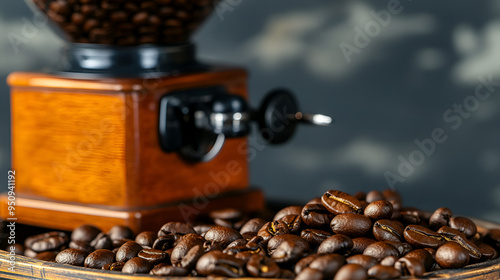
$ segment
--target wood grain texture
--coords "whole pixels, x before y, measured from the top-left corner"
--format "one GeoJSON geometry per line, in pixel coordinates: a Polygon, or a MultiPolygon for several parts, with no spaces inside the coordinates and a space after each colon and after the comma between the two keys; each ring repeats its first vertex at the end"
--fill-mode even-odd
{"type": "Polygon", "coordinates": [[[79,203],[125,207],[152,207],[156,205],[188,199],[198,196],[214,197],[221,193],[248,188],[248,172],[246,142],[244,138],[227,140],[220,154],[210,162],[194,164],[185,162],[175,153],[164,153],[159,146],[158,135],[159,103],[162,96],[176,90],[206,87],[217,85],[224,86],[233,94],[247,97],[246,84],[246,72],[239,69],[219,69],[212,72],[144,79],[118,79],[80,80],[33,73],[12,73],[7,80],[12,88],[12,120],[13,166],[19,173],[17,185],[19,194],[29,197],[79,203]]]}
{"type": "MultiPolygon", "coordinates": [[[[160,277],[141,274],[129,275],[118,272],[97,270],[54,263],[41,261],[21,256],[16,257],[16,273],[8,272],[9,264],[9,256],[7,251],[0,250],[0,276],[9,279],[55,279],[59,280],[82,279],[92,279],[113,280],[122,279],[126,280],[169,279],[188,280],[201,279],[203,278],[183,277],[160,277]]],[[[434,272],[426,273],[422,279],[448,279],[457,280],[461,279],[476,280],[496,280],[500,279],[500,258],[486,262],[468,266],[462,269],[444,270],[434,272]]],[[[488,228],[491,224],[481,222],[483,221],[473,220],[479,225],[488,228]]],[[[415,279],[411,277],[404,277],[404,280],[415,279]]],[[[238,278],[241,279],[263,279],[261,278],[238,278]]],[[[500,225],[493,225],[498,228],[500,225]]],[[[215,279],[225,279],[223,278],[212,278],[215,279]]]]}
{"type": "Polygon", "coordinates": [[[81,94],[70,92],[53,92],[48,89],[22,88],[14,87],[11,94],[12,122],[12,168],[20,175],[16,177],[16,189],[19,194],[41,197],[52,200],[111,205],[126,205],[127,199],[125,165],[125,118],[122,112],[112,110],[111,104],[124,107],[125,101],[124,94],[96,93],[81,94]]]}
{"type": "MultiPolygon", "coordinates": [[[[107,232],[113,225],[122,225],[130,227],[136,233],[147,230],[158,231],[161,226],[169,221],[192,222],[199,215],[206,215],[211,211],[218,209],[231,208],[241,209],[244,213],[251,213],[259,211],[264,208],[264,197],[261,191],[256,189],[247,189],[249,190],[237,191],[223,194],[209,200],[203,200],[199,199],[145,208],[135,208],[121,209],[99,206],[90,206],[25,198],[16,196],[16,217],[18,223],[62,230],[71,230],[83,224],[92,224],[107,232]]],[[[0,215],[5,219],[9,218],[7,201],[7,196],[3,193],[0,197],[0,215]]]]}

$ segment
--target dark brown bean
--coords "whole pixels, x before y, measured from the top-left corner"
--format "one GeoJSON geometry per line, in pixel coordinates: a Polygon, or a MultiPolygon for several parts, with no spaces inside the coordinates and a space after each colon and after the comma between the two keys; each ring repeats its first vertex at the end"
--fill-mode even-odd
{"type": "Polygon", "coordinates": [[[325,193],[322,197],[322,203],[325,208],[332,213],[336,215],[340,214],[351,213],[358,213],[358,214],[362,212],[362,207],[360,201],[354,197],[342,191],[330,190],[325,193]]]}
{"type": "Polygon", "coordinates": [[[301,212],[301,217],[303,222],[307,225],[313,227],[319,228],[323,227],[327,227],[334,215],[327,210],[322,204],[306,204],[303,208],[301,212]]]}
{"type": "Polygon", "coordinates": [[[205,276],[213,274],[228,277],[243,277],[245,273],[244,269],[245,265],[244,261],[223,253],[219,251],[212,251],[203,255],[198,261],[196,265],[196,269],[200,274],[205,276]]]}
{"type": "Polygon", "coordinates": [[[366,235],[370,231],[372,227],[372,223],[370,219],[364,215],[358,214],[349,213],[345,214],[340,214],[334,217],[331,221],[330,226],[333,232],[338,234],[342,234],[346,235],[350,237],[360,237],[366,235]]]}
{"type": "Polygon", "coordinates": [[[404,226],[401,222],[393,220],[383,219],[378,221],[374,223],[373,228],[373,234],[376,239],[380,241],[402,241],[403,239],[404,226]]]}
{"type": "Polygon", "coordinates": [[[353,246],[351,250],[349,250],[350,255],[362,254],[366,248],[367,247],[371,244],[372,244],[378,241],[371,238],[363,237],[352,238],[353,244],[353,246]]]}
{"type": "Polygon", "coordinates": [[[100,249],[91,253],[86,257],[84,262],[84,266],[88,268],[94,268],[101,269],[104,265],[109,264],[115,262],[115,253],[109,250],[105,249],[100,249]]]}
{"type": "Polygon", "coordinates": [[[134,239],[134,235],[132,231],[129,227],[117,225],[118,226],[113,226],[108,232],[108,236],[113,240],[128,239],[132,240],[134,239]]]}
{"type": "Polygon", "coordinates": [[[68,236],[63,232],[49,232],[29,237],[25,241],[25,247],[30,249],[36,252],[41,252],[55,250],[59,249],[63,246],[67,244],[69,240],[68,236]]]}
{"type": "Polygon", "coordinates": [[[301,271],[295,278],[295,280],[322,280],[323,278],[323,273],[320,271],[316,269],[308,267],[307,267],[301,271]]]}
{"type": "Polygon", "coordinates": [[[98,234],[102,232],[101,231],[100,229],[92,225],[82,225],[73,230],[72,234],[71,235],[71,240],[74,241],[82,241],[90,243],[98,234]]]}
{"type": "Polygon", "coordinates": [[[42,261],[55,262],[56,258],[58,253],[53,251],[44,251],[46,252],[37,253],[34,257],[34,258],[42,261]]]}
{"type": "Polygon", "coordinates": [[[319,271],[323,273],[323,278],[327,279],[331,279],[346,262],[345,258],[338,254],[329,254],[321,256],[316,258],[309,264],[309,268],[317,269],[319,271]]]}
{"type": "Polygon", "coordinates": [[[145,247],[152,247],[154,243],[157,238],[157,233],[150,231],[143,231],[136,236],[135,241],[136,242],[142,246],[145,247]]]}
{"type": "Polygon", "coordinates": [[[449,223],[450,227],[464,233],[467,238],[470,238],[477,234],[477,227],[474,222],[467,218],[463,217],[451,217],[449,223]]]}
{"type": "Polygon", "coordinates": [[[94,247],[93,249],[88,242],[84,241],[71,241],[68,246],[69,248],[82,250],[89,254],[93,251],[94,251],[94,247]]]}
{"type": "Polygon", "coordinates": [[[414,258],[421,261],[424,265],[426,271],[430,271],[432,268],[434,261],[433,257],[432,256],[427,250],[423,249],[417,249],[410,252],[403,257],[410,258],[414,258]]]}
{"type": "Polygon", "coordinates": [[[279,266],[277,265],[275,261],[270,258],[266,256],[260,255],[253,255],[248,261],[246,265],[247,270],[250,275],[254,277],[265,278],[274,278],[279,276],[280,270],[279,266]]]}
{"type": "Polygon", "coordinates": [[[55,260],[57,263],[66,264],[77,266],[83,266],[84,264],[85,259],[87,256],[89,254],[82,250],[69,248],[64,250],[57,254],[55,260]]]}
{"type": "Polygon", "coordinates": [[[309,242],[312,247],[316,247],[320,245],[326,239],[331,236],[331,233],[317,229],[306,229],[301,232],[300,236],[304,239],[309,242]]]}
{"type": "Polygon", "coordinates": [[[113,245],[112,241],[108,236],[107,234],[101,232],[91,241],[90,246],[97,250],[98,249],[113,249],[113,245]]]}
{"type": "Polygon", "coordinates": [[[193,247],[192,247],[182,259],[180,265],[182,267],[191,270],[195,268],[196,264],[200,257],[204,254],[204,250],[202,245],[197,245],[193,247]]]}
{"type": "Polygon", "coordinates": [[[162,263],[155,266],[154,267],[150,272],[151,275],[160,276],[186,276],[189,274],[189,270],[183,267],[179,267],[170,265],[168,264],[162,263]]]}
{"type": "Polygon", "coordinates": [[[371,203],[375,201],[385,200],[385,198],[381,192],[377,190],[373,190],[369,192],[366,195],[365,201],[368,203],[371,203]]]}
{"type": "Polygon", "coordinates": [[[379,241],[372,244],[367,247],[363,253],[365,255],[371,256],[380,261],[385,258],[389,256],[392,256],[399,257],[399,251],[393,246],[388,243],[383,241],[379,241]]]}
{"type": "Polygon", "coordinates": [[[122,270],[125,263],[126,262],[113,262],[115,263],[110,263],[103,266],[102,265],[102,270],[115,271],[120,271],[122,270]]]}
{"type": "Polygon", "coordinates": [[[371,256],[359,254],[358,254],[347,258],[346,261],[347,263],[351,264],[356,264],[360,265],[367,270],[374,266],[378,264],[378,263],[377,259],[371,256]]]}
{"type": "Polygon", "coordinates": [[[177,222],[169,222],[163,225],[158,233],[158,237],[160,237],[171,233],[185,235],[191,233],[195,233],[194,229],[189,225],[185,223],[177,222]]]}
{"type": "Polygon", "coordinates": [[[366,207],[364,211],[364,215],[374,220],[389,219],[392,217],[393,212],[393,208],[392,203],[389,202],[384,200],[378,200],[372,202],[367,206],[366,207]]]}
{"type": "Polygon", "coordinates": [[[451,217],[452,217],[452,213],[450,209],[445,207],[444,207],[436,209],[430,218],[429,223],[430,227],[436,230],[444,226],[447,226],[451,217]]]}
{"type": "Polygon", "coordinates": [[[487,232],[484,239],[486,243],[490,245],[497,250],[500,250],[500,229],[492,229],[487,232]]]}
{"type": "Polygon", "coordinates": [[[157,238],[154,242],[152,247],[153,249],[164,250],[164,251],[170,249],[174,247],[174,244],[177,239],[176,235],[174,234],[168,234],[157,238]]]}
{"type": "Polygon", "coordinates": [[[353,242],[351,238],[345,235],[341,234],[337,234],[329,237],[322,242],[318,248],[317,252],[319,253],[326,254],[337,253],[341,254],[345,253],[350,250],[353,246],[353,242]]]}
{"type": "Polygon", "coordinates": [[[391,266],[376,265],[374,266],[368,270],[368,276],[371,278],[379,279],[379,280],[400,278],[401,274],[398,270],[391,266]]]}
{"type": "Polygon", "coordinates": [[[436,256],[436,261],[440,267],[445,268],[461,268],[468,264],[469,258],[469,253],[461,246],[455,242],[448,242],[437,249],[436,256]]]}
{"type": "Polygon", "coordinates": [[[248,221],[242,226],[240,230],[240,234],[244,234],[250,232],[258,232],[266,222],[266,221],[260,218],[253,218],[248,221]]]}
{"type": "Polygon", "coordinates": [[[404,239],[413,246],[419,248],[429,247],[436,249],[442,245],[446,242],[442,236],[435,232],[429,229],[419,225],[410,225],[405,228],[404,233],[404,239]]]}
{"type": "Polygon", "coordinates": [[[237,231],[233,229],[219,226],[216,226],[207,231],[204,237],[208,241],[214,243],[218,243],[223,247],[225,247],[230,243],[238,239],[242,238],[241,234],[237,231]]]}
{"type": "MultiPolygon", "coordinates": [[[[199,235],[195,233],[191,233],[186,235],[181,238],[172,251],[170,258],[172,264],[176,266],[181,264],[182,259],[186,256],[190,249],[198,245],[202,246],[205,240],[199,235]]],[[[216,240],[210,240],[206,240],[213,243],[220,243],[216,240]]],[[[229,230],[235,230],[227,228],[229,230]]],[[[211,229],[218,228],[214,227],[211,229]]]]}
{"type": "Polygon", "coordinates": [[[142,258],[138,257],[134,257],[126,262],[123,267],[121,271],[124,273],[134,274],[137,273],[149,273],[153,266],[150,262],[142,258]]]}
{"type": "Polygon", "coordinates": [[[347,264],[343,266],[340,269],[337,273],[334,278],[334,280],[364,280],[368,279],[367,271],[360,265],[352,263],[353,264],[347,264]]]}
{"type": "Polygon", "coordinates": [[[159,264],[157,263],[162,263],[168,260],[169,256],[165,251],[154,249],[143,249],[138,253],[138,257],[142,258],[147,261],[154,265],[159,264]]]}
{"type": "Polygon", "coordinates": [[[300,215],[285,215],[281,220],[288,228],[291,234],[292,233],[297,233],[301,230],[303,223],[300,215]]]}
{"type": "Polygon", "coordinates": [[[126,262],[131,259],[137,256],[137,255],[143,248],[142,246],[134,241],[129,241],[122,245],[118,250],[116,254],[116,260],[119,262],[126,262]]]}

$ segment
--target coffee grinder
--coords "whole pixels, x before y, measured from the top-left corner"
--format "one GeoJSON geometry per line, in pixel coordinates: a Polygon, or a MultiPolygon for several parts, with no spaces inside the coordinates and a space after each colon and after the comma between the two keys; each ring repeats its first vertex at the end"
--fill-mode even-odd
{"type": "MultiPolygon", "coordinates": [[[[136,232],[158,228],[167,220],[188,221],[211,210],[232,207],[248,213],[259,210],[265,205],[262,191],[249,187],[246,137],[254,126],[267,143],[282,144],[292,136],[298,123],[326,125],[332,121],[329,116],[302,114],[292,93],[284,89],[273,90],[262,102],[258,109],[250,107],[247,101],[247,75],[244,69],[203,63],[196,58],[195,46],[189,40],[191,35],[217,4],[214,0],[150,0],[146,1],[86,0],[35,0],[27,2],[37,11],[45,13],[54,27],[69,42],[62,52],[60,68],[44,73],[11,73],[7,80],[11,88],[12,166],[16,173],[16,216],[19,223],[65,230],[70,230],[81,224],[93,224],[105,230],[114,225],[127,225],[136,232]]],[[[8,211],[8,196],[2,195],[0,210],[2,219],[11,218],[8,211]]]]}

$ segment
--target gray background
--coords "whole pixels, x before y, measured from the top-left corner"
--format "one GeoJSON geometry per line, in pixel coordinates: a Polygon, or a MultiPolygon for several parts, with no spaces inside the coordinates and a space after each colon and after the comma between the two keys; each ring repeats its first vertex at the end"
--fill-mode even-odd
{"type": "MultiPolygon", "coordinates": [[[[385,171],[397,172],[400,155],[406,158],[416,149],[415,140],[429,138],[434,128],[442,128],[448,136],[413,174],[394,186],[402,193],[406,204],[419,206],[428,210],[447,205],[457,214],[468,215],[500,222],[500,96],[500,87],[486,100],[455,130],[443,118],[443,113],[473,94],[481,76],[500,80],[500,1],[402,1],[403,12],[392,16],[387,26],[383,27],[348,63],[339,45],[343,42],[353,45],[357,29],[374,28],[372,11],[386,10],[388,1],[299,1],[232,0],[225,3],[231,5],[231,10],[220,10],[211,17],[195,36],[200,56],[209,61],[230,63],[247,67],[251,74],[249,85],[252,105],[256,105],[269,89],[283,85],[295,91],[304,111],[320,112],[334,116],[338,123],[328,128],[301,127],[292,141],[280,147],[265,147],[251,162],[251,182],[262,187],[269,198],[303,202],[329,189],[338,189],[350,192],[388,188],[385,171]]],[[[63,42],[47,28],[42,26],[15,50],[7,34],[22,34],[24,20],[33,21],[32,14],[22,1],[0,0],[0,174],[6,174],[10,164],[9,97],[6,76],[13,71],[38,71],[57,62],[63,42]]]]}

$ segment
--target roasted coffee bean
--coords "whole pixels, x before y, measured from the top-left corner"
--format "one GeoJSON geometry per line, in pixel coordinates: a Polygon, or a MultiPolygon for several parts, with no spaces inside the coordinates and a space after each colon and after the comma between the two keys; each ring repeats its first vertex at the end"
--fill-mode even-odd
{"type": "Polygon", "coordinates": [[[102,266],[102,270],[115,271],[122,271],[123,267],[125,263],[123,262],[116,262],[108,264],[102,266]]]}
{"type": "Polygon", "coordinates": [[[36,258],[35,257],[38,253],[28,248],[25,248],[24,255],[24,256],[32,258],[36,258]]]}
{"type": "Polygon", "coordinates": [[[376,240],[365,237],[357,237],[359,238],[354,238],[352,239],[353,243],[353,245],[352,249],[349,250],[350,255],[362,254],[366,248],[367,247],[371,244],[372,244],[378,241],[376,240]]]}
{"type": "Polygon", "coordinates": [[[401,256],[405,255],[413,250],[413,247],[409,244],[404,242],[394,241],[384,241],[387,243],[391,245],[398,250],[400,256],[401,256]]]}
{"type": "Polygon", "coordinates": [[[402,241],[403,237],[404,227],[402,223],[394,220],[383,219],[375,222],[373,226],[373,234],[376,239],[380,241],[402,241]]]}
{"type": "Polygon", "coordinates": [[[243,239],[250,241],[252,239],[258,237],[259,238],[259,242],[262,241],[262,237],[258,236],[257,236],[257,232],[246,232],[248,233],[243,233],[242,235],[243,239]]]}
{"type": "Polygon", "coordinates": [[[266,256],[260,255],[253,255],[248,261],[246,265],[247,270],[250,275],[254,277],[267,278],[274,278],[279,276],[280,270],[279,266],[277,265],[275,261],[270,258],[266,256]]]}
{"type": "Polygon", "coordinates": [[[153,249],[164,250],[170,249],[174,247],[174,244],[177,238],[174,234],[168,234],[157,238],[154,242],[152,247],[153,249]]]}
{"type": "Polygon", "coordinates": [[[183,267],[178,267],[163,263],[162,263],[153,267],[153,268],[150,272],[151,275],[160,276],[186,276],[189,274],[189,270],[183,267]]]}
{"type": "MultiPolygon", "coordinates": [[[[190,249],[196,246],[203,246],[205,240],[199,235],[195,233],[191,233],[184,236],[180,239],[179,243],[175,245],[174,249],[172,251],[170,258],[172,265],[179,265],[184,257],[186,256],[190,249]]],[[[217,240],[206,240],[213,243],[218,243],[217,240]]],[[[219,228],[220,227],[215,227],[211,229],[219,228]]],[[[235,230],[227,228],[229,230],[235,230]]]]}
{"type": "Polygon", "coordinates": [[[294,268],[295,273],[298,274],[304,269],[310,265],[310,263],[323,254],[311,254],[298,260],[294,268]]]}
{"type": "Polygon", "coordinates": [[[396,262],[394,266],[401,274],[403,276],[412,275],[410,276],[421,277],[425,272],[425,267],[422,261],[414,258],[408,258],[405,257],[401,258],[396,262]]]}
{"type": "Polygon", "coordinates": [[[397,191],[389,189],[387,189],[382,192],[382,193],[385,199],[393,204],[394,211],[397,212],[401,210],[402,206],[402,201],[401,197],[397,191]]]}
{"type": "Polygon", "coordinates": [[[71,241],[68,246],[70,248],[75,249],[82,250],[88,254],[95,250],[94,249],[88,242],[84,241],[71,241]]]}
{"type": "Polygon", "coordinates": [[[155,241],[157,238],[157,233],[150,231],[143,231],[136,236],[135,241],[136,242],[142,246],[145,247],[153,247],[153,245],[155,241]]]}
{"type": "Polygon", "coordinates": [[[362,191],[357,191],[359,192],[356,192],[353,196],[359,200],[361,201],[365,201],[366,199],[367,194],[366,193],[362,191]]]}
{"type": "Polygon", "coordinates": [[[402,211],[400,213],[399,221],[401,221],[405,226],[410,225],[418,225],[422,222],[421,221],[420,217],[411,213],[406,213],[402,211]]]}
{"type": "Polygon", "coordinates": [[[207,231],[205,235],[205,239],[210,242],[214,243],[218,243],[223,247],[225,247],[230,243],[238,239],[242,238],[241,234],[237,231],[233,229],[219,226],[216,226],[207,231]]]}
{"type": "Polygon", "coordinates": [[[398,259],[397,257],[393,256],[390,256],[386,257],[380,261],[380,265],[389,266],[394,266],[394,265],[398,259]]]}
{"type": "Polygon", "coordinates": [[[132,231],[129,227],[116,225],[118,226],[113,226],[108,232],[108,236],[113,240],[128,239],[132,240],[134,239],[134,235],[132,231]]]}
{"type": "Polygon", "coordinates": [[[386,242],[382,241],[378,241],[368,246],[363,253],[365,255],[371,256],[380,261],[385,258],[389,256],[392,256],[399,257],[399,251],[393,246],[386,242]]]}
{"type": "Polygon", "coordinates": [[[100,229],[92,225],[82,225],[73,230],[72,234],[71,235],[71,240],[74,241],[82,241],[90,243],[93,239],[94,240],[101,231],[100,229]]]}
{"type": "Polygon", "coordinates": [[[82,250],[69,248],[71,249],[66,249],[57,254],[55,260],[57,263],[66,264],[77,266],[83,266],[84,264],[85,259],[87,256],[89,254],[82,250]]]}
{"type": "Polygon", "coordinates": [[[483,260],[485,260],[494,259],[498,257],[498,253],[494,248],[489,245],[485,243],[480,243],[478,246],[479,249],[482,255],[483,260]]]}
{"type": "Polygon", "coordinates": [[[212,219],[232,220],[234,221],[239,220],[242,218],[242,214],[239,210],[232,208],[226,208],[228,209],[223,209],[211,211],[209,215],[212,219]]]}
{"type": "Polygon", "coordinates": [[[371,203],[377,201],[385,200],[385,198],[381,192],[377,190],[373,190],[369,192],[366,195],[365,201],[370,204],[371,203]]]}
{"type": "Polygon", "coordinates": [[[115,248],[115,249],[120,247],[127,242],[131,241],[135,241],[134,240],[128,239],[119,239],[117,240],[112,240],[113,248],[115,248]]]}
{"type": "Polygon", "coordinates": [[[436,209],[430,218],[429,223],[430,227],[436,230],[440,228],[449,224],[449,221],[452,216],[452,214],[451,210],[445,207],[444,207],[436,209]]]}
{"type": "Polygon", "coordinates": [[[86,257],[84,262],[84,266],[88,268],[94,268],[101,269],[104,265],[109,264],[115,262],[115,255],[112,251],[105,249],[100,249],[91,253],[86,257]]]}
{"type": "Polygon", "coordinates": [[[341,234],[336,234],[329,237],[322,242],[318,248],[317,252],[326,254],[337,253],[341,254],[345,253],[351,249],[353,248],[353,242],[351,238],[345,235],[341,234]]]}
{"type": "Polygon", "coordinates": [[[25,241],[25,247],[30,249],[36,252],[42,252],[47,251],[56,250],[67,244],[69,240],[67,236],[64,232],[49,232],[29,237],[25,241]]]}
{"type": "Polygon", "coordinates": [[[323,274],[322,272],[318,270],[313,268],[308,267],[304,269],[295,277],[295,280],[322,280],[323,278],[323,274]]]}
{"type": "Polygon", "coordinates": [[[299,206],[290,206],[286,207],[277,212],[274,217],[273,220],[280,220],[285,216],[290,215],[294,215],[296,216],[301,214],[302,210],[303,207],[299,206]]]}
{"type": "Polygon", "coordinates": [[[181,261],[180,266],[190,270],[195,268],[196,264],[200,257],[204,254],[204,250],[202,245],[196,245],[189,250],[187,254],[183,257],[181,261]]]}
{"type": "Polygon", "coordinates": [[[309,246],[307,242],[301,243],[294,242],[294,241],[287,240],[283,242],[275,249],[271,255],[271,257],[276,263],[281,264],[289,264],[295,262],[306,254],[309,250],[309,246]]]}
{"type": "Polygon", "coordinates": [[[316,258],[310,263],[308,267],[311,268],[316,269],[322,273],[324,279],[330,279],[334,277],[334,276],[343,265],[347,263],[344,257],[338,254],[326,254],[328,255],[323,255],[316,258]]]}
{"type": "Polygon", "coordinates": [[[116,260],[120,262],[126,262],[131,259],[137,256],[137,255],[143,248],[142,246],[134,241],[129,241],[122,245],[118,250],[116,254],[116,260]]]}
{"type": "Polygon", "coordinates": [[[191,233],[195,233],[194,229],[189,225],[185,223],[177,222],[169,222],[163,225],[158,233],[158,237],[160,237],[171,233],[185,235],[191,233]]]}
{"type": "Polygon", "coordinates": [[[200,224],[193,226],[194,232],[201,235],[203,234],[211,228],[215,226],[214,224],[200,224]]]}
{"type": "Polygon", "coordinates": [[[306,229],[301,232],[300,236],[304,239],[309,242],[309,243],[312,247],[316,247],[320,245],[326,239],[331,236],[331,235],[332,234],[325,231],[316,229],[306,229]]]}
{"type": "Polygon", "coordinates": [[[367,255],[363,255],[359,254],[358,255],[354,255],[350,257],[347,258],[346,261],[349,264],[356,264],[360,265],[365,269],[367,270],[374,266],[378,264],[378,260],[373,257],[367,255]]]}
{"type": "Polygon", "coordinates": [[[427,250],[423,249],[417,249],[410,252],[403,257],[410,258],[414,258],[421,261],[424,264],[426,271],[430,271],[432,268],[434,261],[433,257],[432,256],[427,250]]]}
{"type": "Polygon", "coordinates": [[[331,221],[330,226],[333,232],[338,234],[342,234],[346,235],[350,237],[359,237],[363,236],[370,231],[372,227],[372,223],[370,219],[364,215],[358,214],[346,213],[348,214],[340,214],[334,217],[331,221]]]}
{"type": "Polygon", "coordinates": [[[203,255],[198,261],[196,265],[196,269],[200,274],[205,276],[213,274],[228,277],[241,277],[245,276],[245,263],[241,260],[229,255],[223,253],[219,251],[212,251],[203,255]]]}
{"type": "Polygon", "coordinates": [[[292,233],[299,233],[303,223],[300,215],[285,215],[281,220],[288,228],[291,234],[292,233]]]}
{"type": "Polygon", "coordinates": [[[400,278],[401,274],[398,270],[391,266],[377,265],[376,265],[371,268],[367,272],[369,277],[381,280],[388,279],[393,279],[400,278]]]}
{"type": "Polygon", "coordinates": [[[289,241],[299,246],[304,248],[309,249],[309,243],[304,239],[296,235],[290,234],[286,234],[282,235],[279,235],[274,237],[270,239],[267,245],[267,249],[270,255],[285,241],[289,241]]]}
{"type": "Polygon", "coordinates": [[[33,257],[36,259],[43,261],[55,262],[56,258],[58,253],[53,251],[46,251],[44,252],[38,253],[33,257]]]}
{"type": "Polygon", "coordinates": [[[461,268],[468,264],[469,258],[469,253],[461,246],[455,242],[448,242],[437,249],[436,256],[436,261],[440,267],[445,268],[461,268]]]}
{"type": "Polygon", "coordinates": [[[151,264],[155,265],[159,263],[164,263],[162,262],[168,261],[169,255],[165,251],[154,249],[143,249],[138,253],[138,257],[150,262],[151,264]]]}
{"type": "Polygon", "coordinates": [[[337,273],[334,278],[334,280],[364,280],[368,279],[367,271],[360,265],[352,263],[353,264],[347,264],[343,266],[340,269],[337,273]]]}
{"type": "Polygon", "coordinates": [[[478,246],[476,245],[471,241],[459,235],[452,240],[457,243],[465,249],[469,254],[469,263],[473,263],[477,262],[482,258],[482,254],[478,246]]]}
{"type": "Polygon", "coordinates": [[[454,217],[450,218],[449,224],[451,228],[456,229],[463,233],[464,233],[467,238],[472,238],[477,232],[477,228],[474,222],[467,218],[463,217],[454,217]]]}
{"type": "Polygon", "coordinates": [[[392,217],[393,212],[393,208],[392,203],[389,202],[384,200],[378,200],[372,202],[367,206],[366,207],[364,211],[364,215],[374,220],[389,219],[392,217]]]}
{"type": "Polygon", "coordinates": [[[327,227],[334,215],[327,210],[322,204],[308,204],[303,207],[301,213],[301,217],[303,222],[307,225],[313,227],[319,228],[323,227],[327,227]]]}
{"type": "Polygon", "coordinates": [[[289,230],[287,226],[282,221],[280,224],[280,221],[276,221],[278,226],[276,229],[276,225],[273,225],[273,222],[268,222],[264,224],[258,232],[257,235],[263,238],[263,242],[266,243],[271,238],[276,235],[276,233],[280,234],[284,234],[289,233],[289,230]]]}
{"type": "Polygon", "coordinates": [[[325,208],[332,213],[336,215],[340,214],[351,213],[358,213],[358,214],[362,212],[362,207],[360,201],[354,197],[342,191],[330,190],[325,193],[322,197],[322,203],[325,208]]]}
{"type": "Polygon", "coordinates": [[[123,273],[135,274],[136,273],[149,273],[153,266],[150,262],[142,258],[138,257],[134,257],[126,262],[123,267],[122,270],[123,273]]]}
{"type": "Polygon", "coordinates": [[[410,225],[405,228],[404,233],[404,239],[413,246],[417,248],[421,248],[428,247],[436,249],[442,245],[446,242],[442,236],[435,232],[429,229],[419,225],[410,225]]]}
{"type": "Polygon", "coordinates": [[[448,226],[444,226],[440,228],[439,228],[437,232],[439,234],[446,240],[448,241],[452,241],[456,236],[461,236],[464,238],[466,238],[464,233],[463,233],[456,229],[454,229],[448,226]]]}
{"type": "Polygon", "coordinates": [[[258,232],[266,222],[266,221],[260,218],[253,218],[248,221],[241,227],[240,232],[242,235],[249,232],[258,232]]]}
{"type": "Polygon", "coordinates": [[[101,232],[91,241],[90,246],[97,250],[98,249],[113,249],[113,245],[112,241],[108,236],[107,234],[101,232]]]}
{"type": "Polygon", "coordinates": [[[500,229],[493,229],[488,231],[484,238],[485,242],[492,246],[497,250],[500,250],[500,229]]]}

